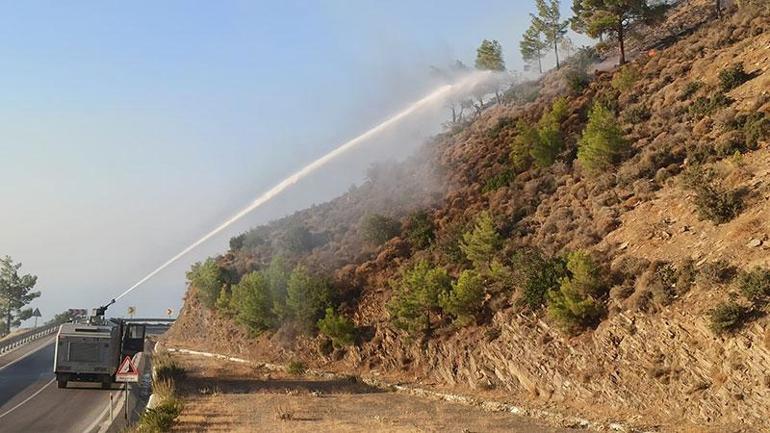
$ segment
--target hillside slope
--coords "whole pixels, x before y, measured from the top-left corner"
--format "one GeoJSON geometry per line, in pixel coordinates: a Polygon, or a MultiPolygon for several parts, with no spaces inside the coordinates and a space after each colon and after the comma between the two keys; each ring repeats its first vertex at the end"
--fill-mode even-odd
{"type": "Polygon", "coordinates": [[[300,361],[327,370],[374,375],[393,381],[415,383],[606,420],[670,430],[692,426],[736,429],[761,427],[770,416],[770,324],[764,310],[768,294],[770,189],[770,16],[753,8],[734,11],[722,21],[700,21],[711,2],[691,1],[672,10],[665,28],[679,30],[659,37],[625,69],[596,73],[585,86],[561,72],[551,72],[540,81],[540,94],[529,103],[511,89],[502,104],[490,107],[476,118],[437,137],[416,156],[402,164],[377,166],[364,184],[333,201],[258,228],[233,241],[231,251],[217,259],[225,295],[249,272],[264,270],[276,255],[330,279],[337,311],[351,318],[359,330],[355,345],[332,348],[327,337],[283,323],[255,337],[232,310],[239,306],[204,306],[197,287],[191,287],[182,312],[169,337],[172,344],[243,355],[272,362],[300,361]],[[394,325],[392,304],[401,275],[422,261],[444,270],[453,281],[469,270],[483,274],[483,299],[472,320],[462,323],[445,308],[427,311],[425,332],[410,334],[394,325]],[[523,302],[535,281],[530,268],[556,267],[575,250],[585,252],[598,267],[590,272],[602,289],[590,295],[601,314],[578,326],[565,326],[554,313],[555,299],[564,292],[564,280],[578,281],[578,267],[562,270],[536,303],[523,302]],[[628,147],[611,169],[591,173],[577,157],[592,105],[600,103],[616,116],[628,147]],[[518,120],[535,125],[562,95],[566,109],[557,126],[564,143],[551,165],[538,164],[528,156],[511,160],[522,133],[518,120]],[[505,277],[477,267],[465,247],[484,213],[491,216],[500,243],[489,257],[504,270],[505,277]],[[400,230],[380,245],[366,240],[365,222],[370,214],[380,214],[400,222],[400,230]],[[430,221],[431,235],[426,246],[415,240],[415,221],[430,221]],[[714,313],[727,305],[735,315],[725,319],[714,313]]]}

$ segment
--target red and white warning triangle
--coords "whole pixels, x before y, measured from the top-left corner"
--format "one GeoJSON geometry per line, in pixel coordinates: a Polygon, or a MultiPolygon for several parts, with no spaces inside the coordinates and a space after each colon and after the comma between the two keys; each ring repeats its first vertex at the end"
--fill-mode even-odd
{"type": "Polygon", "coordinates": [[[117,382],[134,382],[138,381],[139,372],[131,358],[132,357],[126,356],[120,365],[117,371],[116,370],[115,378],[117,382]]]}

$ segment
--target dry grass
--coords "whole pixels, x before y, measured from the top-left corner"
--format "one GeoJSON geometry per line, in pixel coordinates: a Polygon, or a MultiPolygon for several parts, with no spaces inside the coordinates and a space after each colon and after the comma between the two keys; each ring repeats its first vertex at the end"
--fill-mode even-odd
{"type": "Polygon", "coordinates": [[[180,433],[205,432],[304,432],[309,433],[324,432],[349,433],[366,431],[371,433],[458,432],[486,432],[490,433],[517,432],[538,433],[565,432],[569,430],[536,425],[531,420],[504,413],[490,413],[466,406],[380,391],[350,380],[315,379],[281,374],[223,361],[179,355],[178,361],[188,372],[187,378],[178,389],[187,404],[172,431],[180,433]],[[218,392],[200,392],[204,389],[218,392]]]}

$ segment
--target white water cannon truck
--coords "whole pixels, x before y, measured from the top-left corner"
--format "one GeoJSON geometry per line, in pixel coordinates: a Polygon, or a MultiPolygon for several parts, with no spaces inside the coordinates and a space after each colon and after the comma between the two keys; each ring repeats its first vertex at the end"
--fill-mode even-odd
{"type": "Polygon", "coordinates": [[[94,309],[92,314],[85,323],[65,323],[60,326],[56,339],[54,362],[54,370],[59,388],[66,388],[68,382],[100,382],[103,389],[109,389],[114,382],[116,372],[121,361],[127,356],[132,357],[137,353],[143,351],[145,336],[145,325],[118,319],[105,320],[104,316],[107,308],[115,302],[114,298],[107,305],[94,309]]]}

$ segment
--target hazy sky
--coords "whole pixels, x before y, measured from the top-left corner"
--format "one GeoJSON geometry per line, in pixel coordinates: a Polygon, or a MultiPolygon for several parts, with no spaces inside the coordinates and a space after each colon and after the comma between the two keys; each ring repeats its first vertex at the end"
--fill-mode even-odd
{"type": "MultiPolygon", "coordinates": [[[[38,275],[42,297],[36,302],[46,318],[68,308],[90,308],[109,300],[291,172],[379,122],[393,112],[432,90],[427,66],[448,64],[458,58],[472,66],[476,48],[483,38],[501,40],[509,68],[521,70],[517,42],[527,23],[532,1],[505,0],[467,1],[339,1],[62,1],[44,1],[4,2],[0,5],[0,241],[0,252],[24,263],[23,270],[38,275]]],[[[122,314],[128,304],[137,306],[139,315],[159,315],[168,307],[178,308],[184,289],[184,273],[192,261],[226,249],[228,237],[313,200],[313,188],[278,201],[144,285],[114,308],[112,314],[122,314]]],[[[316,196],[337,192],[327,188],[316,196]]],[[[408,138],[418,140],[419,128],[408,138]]],[[[437,128],[435,120],[423,132],[437,128]]],[[[345,172],[360,173],[364,166],[345,172]]]]}

